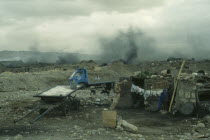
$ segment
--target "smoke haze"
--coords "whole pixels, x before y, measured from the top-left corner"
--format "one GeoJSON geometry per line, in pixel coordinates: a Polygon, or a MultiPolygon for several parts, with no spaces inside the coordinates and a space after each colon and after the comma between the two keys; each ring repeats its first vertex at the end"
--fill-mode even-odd
{"type": "Polygon", "coordinates": [[[164,55],[161,51],[156,48],[155,40],[152,38],[148,36],[143,32],[138,29],[130,28],[128,30],[123,32],[123,31],[118,32],[115,37],[111,38],[104,38],[100,40],[100,41],[102,45],[102,60],[109,61],[123,60],[128,63],[136,63],[141,61],[157,59],[162,59],[160,58],[164,55]]]}
{"type": "Polygon", "coordinates": [[[208,52],[210,51],[209,43],[210,29],[210,17],[208,13],[210,12],[210,0],[169,0],[152,0],[148,1],[142,0],[134,0],[130,1],[124,0],[68,0],[32,0],[15,0],[11,1],[5,0],[1,0],[0,5],[1,10],[0,13],[0,51],[6,50],[13,51],[55,52],[64,53],[78,53],[94,55],[99,55],[101,59],[111,60],[122,59],[130,63],[143,60],[160,59],[164,59],[170,56],[194,58],[209,58],[208,52]]]}

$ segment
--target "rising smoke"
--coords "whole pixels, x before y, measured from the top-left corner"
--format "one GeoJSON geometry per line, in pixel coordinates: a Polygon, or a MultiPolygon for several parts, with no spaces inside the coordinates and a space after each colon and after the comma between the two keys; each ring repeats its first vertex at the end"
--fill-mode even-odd
{"type": "Polygon", "coordinates": [[[102,52],[102,56],[101,54],[102,61],[107,62],[119,60],[122,60],[128,63],[137,63],[141,61],[156,59],[160,59],[163,58],[164,54],[161,50],[156,48],[155,44],[155,40],[147,35],[139,29],[130,28],[126,31],[119,31],[114,38],[104,38],[100,39],[101,46],[102,52]]]}

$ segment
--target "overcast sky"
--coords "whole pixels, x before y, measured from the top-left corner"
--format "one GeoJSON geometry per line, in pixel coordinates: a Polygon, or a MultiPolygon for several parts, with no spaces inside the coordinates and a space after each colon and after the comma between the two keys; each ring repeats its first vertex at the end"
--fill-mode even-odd
{"type": "Polygon", "coordinates": [[[210,26],[210,0],[0,0],[0,50],[32,50],[62,52],[98,53],[100,53],[100,38],[115,37],[119,31],[125,31],[132,27],[140,30],[155,40],[155,47],[162,49],[171,53],[176,52],[191,55],[197,54],[202,55],[208,54],[207,51],[210,51],[210,26]]]}

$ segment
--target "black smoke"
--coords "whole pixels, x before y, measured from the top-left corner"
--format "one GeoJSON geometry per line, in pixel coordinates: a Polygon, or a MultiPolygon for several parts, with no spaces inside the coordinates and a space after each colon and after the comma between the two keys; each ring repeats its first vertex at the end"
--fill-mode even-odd
{"type": "Polygon", "coordinates": [[[143,32],[139,29],[129,28],[128,30],[124,31],[120,31],[113,37],[105,38],[101,38],[100,40],[102,53],[101,56],[101,61],[104,62],[109,62],[118,60],[122,60],[128,63],[137,63],[141,61],[159,59],[163,59],[163,56],[166,56],[165,53],[156,47],[155,40],[147,35],[147,34],[143,32]]]}
{"type": "Polygon", "coordinates": [[[79,62],[79,59],[77,55],[75,54],[70,54],[66,53],[66,54],[59,55],[56,62],[58,64],[74,64],[79,62]]]}
{"type": "Polygon", "coordinates": [[[134,39],[135,39],[135,36],[134,32],[130,31],[129,31],[127,35],[128,46],[131,48],[127,51],[129,52],[126,52],[125,57],[125,61],[128,63],[132,63],[138,56],[138,47],[134,39]]]}

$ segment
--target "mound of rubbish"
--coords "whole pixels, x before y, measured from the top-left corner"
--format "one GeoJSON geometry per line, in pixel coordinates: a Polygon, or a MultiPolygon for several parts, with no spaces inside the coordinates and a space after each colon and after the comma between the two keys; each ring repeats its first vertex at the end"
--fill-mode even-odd
{"type": "Polygon", "coordinates": [[[117,60],[119,61],[114,61],[111,63],[112,65],[121,64],[125,64],[127,63],[123,60],[117,60]]]}
{"type": "Polygon", "coordinates": [[[116,73],[117,73],[121,76],[119,77],[128,77],[132,76],[134,72],[139,71],[140,69],[138,66],[129,64],[126,64],[122,61],[116,61],[112,63],[107,66],[103,66],[106,67],[108,68],[106,69],[110,69],[116,73]]]}
{"type": "Polygon", "coordinates": [[[95,61],[91,60],[88,61],[84,60],[80,62],[79,66],[82,67],[93,67],[97,66],[97,63],[95,61]]]}
{"type": "Polygon", "coordinates": [[[42,90],[47,88],[52,87],[56,85],[64,84],[68,84],[68,78],[72,73],[72,71],[59,71],[53,70],[55,71],[50,71],[31,73],[15,73],[5,72],[1,74],[0,75],[0,91],[4,92],[17,91],[22,90],[31,91],[42,90]]]}

